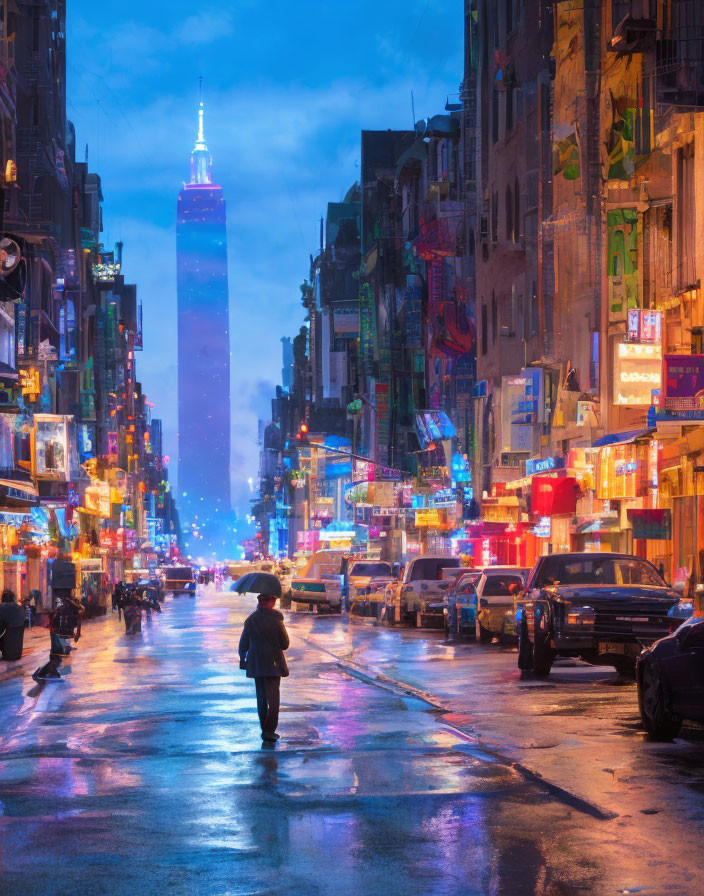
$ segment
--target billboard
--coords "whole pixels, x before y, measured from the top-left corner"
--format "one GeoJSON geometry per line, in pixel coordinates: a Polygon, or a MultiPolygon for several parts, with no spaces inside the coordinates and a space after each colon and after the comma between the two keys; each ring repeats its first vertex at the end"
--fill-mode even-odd
{"type": "Polygon", "coordinates": [[[673,355],[669,354],[664,356],[663,375],[663,395],[662,404],[667,415],[689,419],[704,419],[704,355],[673,355]]]}
{"type": "Polygon", "coordinates": [[[627,516],[633,527],[633,538],[644,540],[670,540],[672,536],[672,526],[671,511],[667,509],[627,509],[627,516]]]}

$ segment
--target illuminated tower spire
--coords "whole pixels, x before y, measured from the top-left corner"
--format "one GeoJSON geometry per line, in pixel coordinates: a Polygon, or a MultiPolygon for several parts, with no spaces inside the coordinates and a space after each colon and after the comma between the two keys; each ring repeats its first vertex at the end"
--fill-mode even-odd
{"type": "Polygon", "coordinates": [[[207,148],[204,136],[204,108],[202,98],[202,77],[201,80],[201,96],[198,115],[198,134],[195,146],[191,156],[191,184],[208,184],[212,183],[211,169],[212,160],[207,148]]]}

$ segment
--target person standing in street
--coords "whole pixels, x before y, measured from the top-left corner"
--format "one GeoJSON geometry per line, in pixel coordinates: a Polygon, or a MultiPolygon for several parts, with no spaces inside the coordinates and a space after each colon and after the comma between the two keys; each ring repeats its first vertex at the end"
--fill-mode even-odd
{"type": "Polygon", "coordinates": [[[263,741],[272,743],[278,740],[277,728],[280,702],[280,682],[282,677],[288,677],[289,672],[284,653],[289,646],[289,637],[285,627],[283,614],[275,609],[277,597],[260,593],[257,610],[246,619],[239,644],[240,668],[246,671],[246,677],[255,679],[257,706],[263,741]]]}

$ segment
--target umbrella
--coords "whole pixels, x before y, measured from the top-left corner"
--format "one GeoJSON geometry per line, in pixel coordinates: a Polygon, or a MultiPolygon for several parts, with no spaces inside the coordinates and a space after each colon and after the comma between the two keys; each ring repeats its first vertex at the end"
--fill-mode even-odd
{"type": "Polygon", "coordinates": [[[277,597],[281,597],[282,593],[281,588],[281,584],[276,576],[268,573],[254,572],[244,575],[231,586],[231,590],[241,593],[266,594],[277,597]]]}

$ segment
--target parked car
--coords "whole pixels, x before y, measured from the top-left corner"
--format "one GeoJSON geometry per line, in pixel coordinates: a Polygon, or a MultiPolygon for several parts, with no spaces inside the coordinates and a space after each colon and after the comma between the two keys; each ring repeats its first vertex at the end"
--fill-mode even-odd
{"type": "Polygon", "coordinates": [[[523,589],[529,570],[522,567],[497,566],[485,568],[475,587],[478,601],[477,616],[477,638],[484,643],[489,643],[496,635],[502,644],[517,640],[514,610],[514,597],[517,592],[523,589]]]}
{"type": "Polygon", "coordinates": [[[482,575],[482,570],[473,570],[466,572],[460,573],[451,584],[447,592],[447,598],[446,631],[449,637],[467,638],[474,640],[476,636],[477,600],[476,585],[482,575]]]}
{"type": "Polygon", "coordinates": [[[612,665],[621,672],[633,671],[639,651],[670,632],[672,620],[667,614],[680,597],[663,580],[654,566],[646,560],[629,555],[606,553],[567,553],[542,556],[536,563],[529,577],[520,609],[518,666],[523,670],[531,670],[537,675],[549,675],[554,659],[559,656],[579,657],[595,665],[612,665]]]}
{"type": "Polygon", "coordinates": [[[193,570],[190,566],[175,566],[163,568],[164,584],[164,591],[170,592],[174,595],[183,594],[195,595],[196,587],[193,570]]]}
{"type": "Polygon", "coordinates": [[[352,602],[358,597],[376,590],[384,591],[386,585],[393,581],[394,577],[391,564],[385,561],[365,559],[350,560],[344,575],[343,593],[352,602]]]}
{"type": "Polygon", "coordinates": [[[407,562],[401,583],[393,583],[388,586],[385,593],[385,616],[388,623],[410,623],[422,627],[433,627],[444,628],[444,598],[452,582],[442,570],[457,569],[460,565],[459,558],[442,556],[424,555],[407,562]]]}
{"type": "Polygon", "coordinates": [[[344,553],[336,550],[322,550],[313,553],[304,563],[301,569],[293,574],[291,581],[291,609],[306,609],[321,613],[340,613],[342,608],[342,564],[344,553]]]}
{"type": "Polygon", "coordinates": [[[640,712],[644,727],[651,736],[658,739],[671,739],[679,733],[684,719],[704,723],[704,619],[700,617],[691,617],[671,634],[645,649],[638,658],[636,674],[640,712]]]}
{"type": "Polygon", "coordinates": [[[345,589],[350,615],[357,616],[379,618],[382,614],[384,603],[384,593],[387,585],[394,580],[392,565],[385,561],[362,559],[350,561],[345,577],[345,589]]]}

